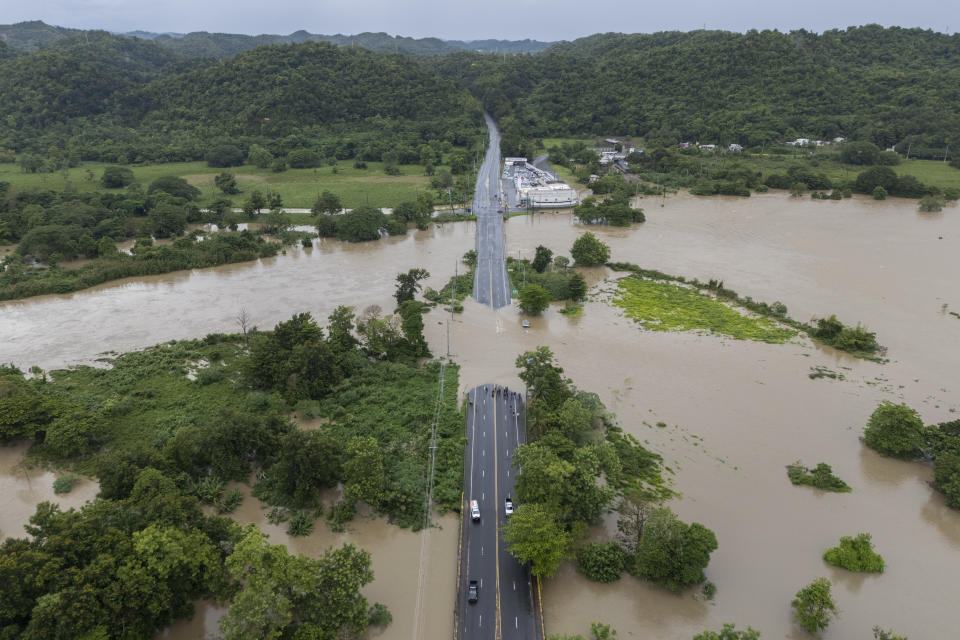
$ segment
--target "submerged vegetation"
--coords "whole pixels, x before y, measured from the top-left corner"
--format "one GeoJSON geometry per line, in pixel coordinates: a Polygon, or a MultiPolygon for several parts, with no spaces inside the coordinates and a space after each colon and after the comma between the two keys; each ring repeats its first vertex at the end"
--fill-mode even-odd
{"type": "Polygon", "coordinates": [[[812,486],[821,490],[842,493],[853,491],[845,482],[833,474],[830,465],[821,462],[813,469],[806,468],[801,461],[797,461],[787,466],[787,474],[792,484],[812,486]]]}
{"type": "Polygon", "coordinates": [[[781,343],[795,336],[797,332],[791,329],[778,326],[766,318],[755,318],[746,316],[710,296],[702,294],[690,287],[677,284],[647,280],[636,277],[627,277],[618,282],[618,294],[612,302],[623,309],[628,317],[642,324],[645,328],[656,331],[709,331],[715,334],[770,343],[781,343]]]}
{"type": "Polygon", "coordinates": [[[674,591],[702,582],[711,552],[717,548],[716,536],[701,523],[684,524],[663,502],[674,495],[661,476],[662,460],[617,426],[595,394],[577,390],[553,361],[553,353],[545,346],[518,356],[517,364],[530,396],[527,412],[529,443],[519,446],[514,457],[514,466],[523,469],[515,488],[520,505],[503,530],[508,549],[522,562],[533,562],[533,574],[551,577],[564,560],[575,554],[579,570],[592,580],[610,582],[619,578],[623,570],[674,591]],[[622,516],[618,526],[623,535],[615,541],[584,544],[587,527],[600,521],[602,514],[615,506],[622,516]]]}
{"type": "MultiPolygon", "coordinates": [[[[649,269],[625,262],[612,262],[607,265],[613,270],[630,272],[633,276],[620,281],[626,283],[627,295],[621,290],[621,297],[627,296],[635,306],[646,311],[640,313],[640,319],[646,321],[648,317],[654,322],[647,327],[656,330],[672,330],[661,326],[669,326],[691,315],[702,325],[689,328],[710,329],[706,322],[717,312],[709,313],[714,307],[706,306],[697,298],[705,298],[719,304],[721,300],[743,308],[776,323],[761,324],[760,327],[774,327],[776,331],[788,331],[777,324],[797,330],[789,336],[779,340],[763,340],[770,342],[782,342],[798,332],[805,332],[817,341],[830,340],[830,347],[848,351],[859,358],[880,361],[885,349],[876,342],[875,335],[859,325],[855,328],[846,327],[832,316],[814,326],[797,321],[787,316],[787,307],[779,301],[770,304],[740,296],[734,291],[725,287],[723,281],[711,280],[706,283],[649,269]],[[690,311],[668,307],[664,309],[675,315],[667,317],[665,322],[655,315],[643,315],[663,305],[655,296],[649,301],[628,292],[631,287],[639,291],[657,291],[660,299],[696,302],[704,309],[704,316],[696,316],[690,311]],[[657,288],[634,284],[638,282],[665,286],[670,288],[657,288]],[[815,334],[823,329],[825,338],[819,338],[815,334]],[[701,289],[712,292],[714,296],[702,293],[701,289]]],[[[738,314],[725,305],[719,305],[745,320],[758,320],[738,314]]],[[[755,329],[747,333],[764,336],[764,331],[755,329]]],[[[723,311],[721,318],[733,318],[723,311]]],[[[621,306],[615,298],[614,304],[621,306]]]]}

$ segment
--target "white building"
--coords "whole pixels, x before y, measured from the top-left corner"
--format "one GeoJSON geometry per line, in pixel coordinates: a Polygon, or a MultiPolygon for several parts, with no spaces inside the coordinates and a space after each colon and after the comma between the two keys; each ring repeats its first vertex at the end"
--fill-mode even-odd
{"type": "Polygon", "coordinates": [[[528,186],[518,189],[518,195],[521,201],[534,208],[548,208],[571,207],[578,204],[577,192],[565,183],[551,183],[546,185],[534,186],[528,186]]]}

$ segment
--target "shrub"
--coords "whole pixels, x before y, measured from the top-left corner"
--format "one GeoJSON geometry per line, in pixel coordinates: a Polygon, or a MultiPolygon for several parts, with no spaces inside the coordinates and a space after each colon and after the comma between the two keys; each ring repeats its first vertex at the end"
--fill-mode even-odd
{"type": "Polygon", "coordinates": [[[886,200],[888,193],[884,187],[877,185],[873,190],[872,195],[874,200],[886,200]]]}
{"type": "Polygon", "coordinates": [[[850,492],[851,488],[840,479],[832,474],[832,468],[827,464],[822,462],[812,471],[805,467],[799,460],[787,467],[788,476],[793,485],[809,485],[825,491],[840,492],[850,492]]]}
{"type": "Polygon", "coordinates": [[[718,633],[711,631],[705,631],[693,637],[693,640],[759,640],[761,633],[748,626],[747,630],[736,631],[735,624],[729,623],[724,623],[722,630],[718,633]]]}
{"type": "Polygon", "coordinates": [[[217,504],[217,514],[231,513],[243,502],[243,492],[238,488],[234,488],[229,491],[223,499],[222,501],[217,504]]]}
{"type": "Polygon", "coordinates": [[[884,400],[871,414],[864,432],[863,440],[867,446],[884,455],[898,457],[916,457],[925,443],[923,422],[916,411],[905,404],[895,404],[884,400]]]}
{"type": "Polygon", "coordinates": [[[918,204],[918,209],[922,212],[937,212],[941,211],[944,204],[942,197],[932,195],[928,195],[921,198],[918,204]]]}
{"type": "Polygon", "coordinates": [[[625,566],[623,552],[616,542],[586,544],[576,553],[577,566],[580,572],[584,574],[588,579],[599,582],[608,583],[618,580],[625,566]]]}
{"type": "Polygon", "coordinates": [[[856,179],[855,185],[858,192],[871,195],[877,186],[881,186],[889,193],[895,193],[898,181],[898,177],[894,170],[884,166],[874,166],[859,174],[856,179]]]}
{"type": "Polygon", "coordinates": [[[70,492],[79,479],[75,476],[69,474],[56,478],[53,484],[53,489],[55,494],[65,494],[70,492]]]}
{"type": "Polygon", "coordinates": [[[829,564],[847,569],[854,572],[884,572],[884,559],[874,551],[870,534],[862,533],[853,538],[847,536],[841,537],[839,546],[828,549],[824,554],[823,559],[829,564]]]}
{"type": "Polygon", "coordinates": [[[131,169],[127,167],[115,166],[107,166],[104,171],[100,181],[103,188],[122,188],[134,182],[134,175],[131,169]]]}
{"type": "Polygon", "coordinates": [[[291,517],[288,524],[287,531],[288,535],[295,536],[306,536],[313,532],[314,524],[314,518],[305,511],[299,511],[291,517]]]}
{"type": "Polygon", "coordinates": [[[288,154],[286,160],[288,165],[292,168],[313,168],[321,166],[322,160],[319,154],[309,149],[295,149],[288,154]]]}
{"type": "Polygon", "coordinates": [[[901,157],[894,151],[885,150],[878,153],[874,164],[886,166],[895,166],[901,163],[901,157]]]}
{"type": "Polygon", "coordinates": [[[369,609],[369,624],[372,626],[376,626],[387,627],[392,621],[392,615],[386,606],[380,603],[376,603],[369,609]]]}
{"type": "Polygon", "coordinates": [[[207,162],[208,166],[222,168],[243,165],[244,155],[240,148],[231,144],[220,144],[211,148],[207,153],[205,158],[207,162]]]}

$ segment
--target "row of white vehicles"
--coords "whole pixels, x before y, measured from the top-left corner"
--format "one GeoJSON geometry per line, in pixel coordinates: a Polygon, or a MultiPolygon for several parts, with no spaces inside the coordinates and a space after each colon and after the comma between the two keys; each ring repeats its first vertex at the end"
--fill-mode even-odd
{"type": "MultiPolygon", "coordinates": [[[[470,510],[472,521],[480,521],[480,511],[478,501],[474,499],[470,501],[470,510]]],[[[512,498],[508,496],[504,502],[505,515],[508,516],[513,515],[514,509],[512,498]]]]}

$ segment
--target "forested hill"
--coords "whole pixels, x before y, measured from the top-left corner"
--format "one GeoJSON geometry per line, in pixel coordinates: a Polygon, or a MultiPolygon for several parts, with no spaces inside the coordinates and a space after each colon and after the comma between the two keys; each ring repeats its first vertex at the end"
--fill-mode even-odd
{"type": "Polygon", "coordinates": [[[283,142],[289,146],[316,146],[321,139],[362,131],[370,135],[356,143],[368,146],[373,138],[378,149],[399,142],[414,146],[430,139],[447,140],[460,145],[482,125],[479,104],[464,88],[420,65],[409,56],[380,54],[357,47],[346,48],[318,42],[260,47],[222,62],[181,57],[152,41],[90,32],[53,43],[34,53],[0,57],[0,126],[0,147],[49,155],[52,149],[84,159],[109,161],[134,160],[193,160],[203,158],[211,143],[244,136],[252,137],[241,145],[278,139],[296,132],[296,138],[283,142]]]}
{"type": "Polygon", "coordinates": [[[756,144],[799,137],[827,139],[837,136],[870,140],[885,147],[917,135],[918,142],[931,144],[960,143],[960,35],[946,35],[917,29],[885,28],[873,25],[817,35],[806,31],[737,33],[710,31],[643,35],[603,34],[556,45],[540,55],[515,57],[479,56],[461,53],[442,58],[443,71],[465,84],[499,117],[516,116],[519,129],[529,136],[584,134],[641,135],[673,144],[683,140],[717,143],[756,144]]]}
{"type": "Polygon", "coordinates": [[[184,126],[198,123],[211,127],[219,127],[238,135],[287,135],[302,127],[317,125],[351,125],[371,118],[411,120],[425,126],[441,121],[464,119],[480,121],[479,105],[468,93],[450,80],[426,71],[406,57],[379,54],[358,48],[341,48],[325,43],[311,42],[298,45],[265,46],[239,55],[228,61],[210,65],[189,73],[172,75],[153,83],[131,98],[142,110],[140,116],[184,126]]]}
{"type": "MultiPolygon", "coordinates": [[[[226,59],[260,46],[274,44],[294,44],[308,42],[327,42],[340,46],[359,46],[373,51],[385,53],[405,53],[415,55],[441,55],[463,50],[491,53],[535,53],[543,50],[555,43],[528,40],[443,40],[435,37],[415,38],[368,32],[351,35],[337,34],[333,35],[315,34],[300,30],[287,35],[271,34],[252,35],[223,33],[193,32],[185,34],[160,34],[144,31],[134,31],[122,35],[151,40],[176,53],[188,57],[226,59]]],[[[83,33],[82,30],[47,25],[39,20],[8,25],[0,25],[0,40],[6,41],[11,49],[26,52],[31,52],[56,41],[83,33]]]]}

